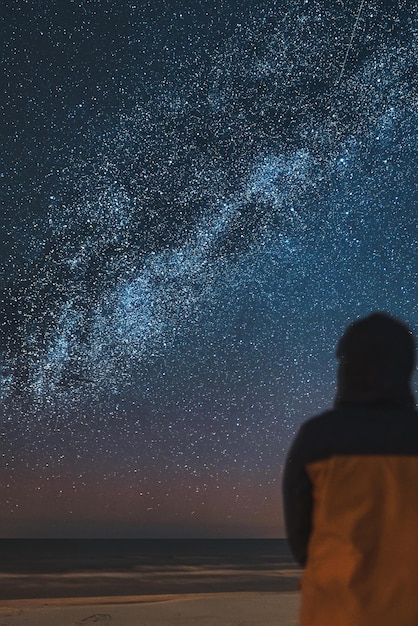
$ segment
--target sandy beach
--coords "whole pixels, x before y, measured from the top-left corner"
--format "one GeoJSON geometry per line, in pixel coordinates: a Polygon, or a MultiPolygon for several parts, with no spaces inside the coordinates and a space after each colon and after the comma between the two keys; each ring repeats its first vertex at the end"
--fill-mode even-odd
{"type": "Polygon", "coordinates": [[[244,593],[191,594],[146,596],[131,596],[104,598],[83,598],[14,600],[2,601],[0,605],[0,626],[88,626],[95,623],[112,626],[256,626],[296,626],[298,621],[299,594],[295,592],[244,593]]]}

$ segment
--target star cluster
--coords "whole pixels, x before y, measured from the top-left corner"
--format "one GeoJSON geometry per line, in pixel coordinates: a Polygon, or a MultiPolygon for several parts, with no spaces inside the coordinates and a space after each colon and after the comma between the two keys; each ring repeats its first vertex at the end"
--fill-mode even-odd
{"type": "Polygon", "coordinates": [[[404,319],[416,330],[417,221],[416,216],[417,137],[416,30],[417,7],[406,1],[371,0],[359,3],[319,1],[245,3],[91,2],[5,4],[2,21],[7,86],[2,102],[4,145],[2,168],[3,187],[2,456],[3,462],[1,532],[6,535],[178,535],[276,536],[280,534],[280,471],[290,439],[303,419],[333,403],[335,370],[333,349],[348,322],[373,310],[385,310],[404,319]]]}

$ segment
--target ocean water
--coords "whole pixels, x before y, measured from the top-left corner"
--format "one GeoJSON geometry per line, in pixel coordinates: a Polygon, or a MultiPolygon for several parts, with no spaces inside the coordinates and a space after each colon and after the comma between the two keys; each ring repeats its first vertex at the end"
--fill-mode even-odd
{"type": "Polygon", "coordinates": [[[280,539],[47,539],[0,539],[0,599],[24,598],[116,596],[231,591],[288,591],[298,589],[300,571],[292,558],[286,541],[280,539]]]}

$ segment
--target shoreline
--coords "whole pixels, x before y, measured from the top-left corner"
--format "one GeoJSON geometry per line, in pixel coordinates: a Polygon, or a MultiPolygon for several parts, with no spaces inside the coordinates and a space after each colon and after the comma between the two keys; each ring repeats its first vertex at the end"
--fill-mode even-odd
{"type": "Polygon", "coordinates": [[[175,596],[187,594],[214,593],[270,593],[293,592],[299,590],[300,570],[294,569],[263,570],[251,569],[234,570],[221,567],[214,568],[198,566],[191,567],[157,568],[141,568],[137,571],[126,572],[101,572],[93,571],[38,574],[10,574],[0,573],[0,601],[50,599],[129,597],[175,596]]]}

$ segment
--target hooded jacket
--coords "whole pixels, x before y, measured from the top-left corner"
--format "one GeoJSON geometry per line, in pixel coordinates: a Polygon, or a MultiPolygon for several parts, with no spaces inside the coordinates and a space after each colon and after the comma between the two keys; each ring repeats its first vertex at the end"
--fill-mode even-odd
{"type": "Polygon", "coordinates": [[[377,313],[351,325],[341,339],[336,352],[340,361],[335,408],[308,421],[300,429],[290,449],[284,470],[283,497],[287,536],[295,558],[304,568],[301,585],[301,626],[418,626],[418,417],[409,383],[415,363],[415,349],[412,334],[403,324],[384,314],[377,313]]]}

